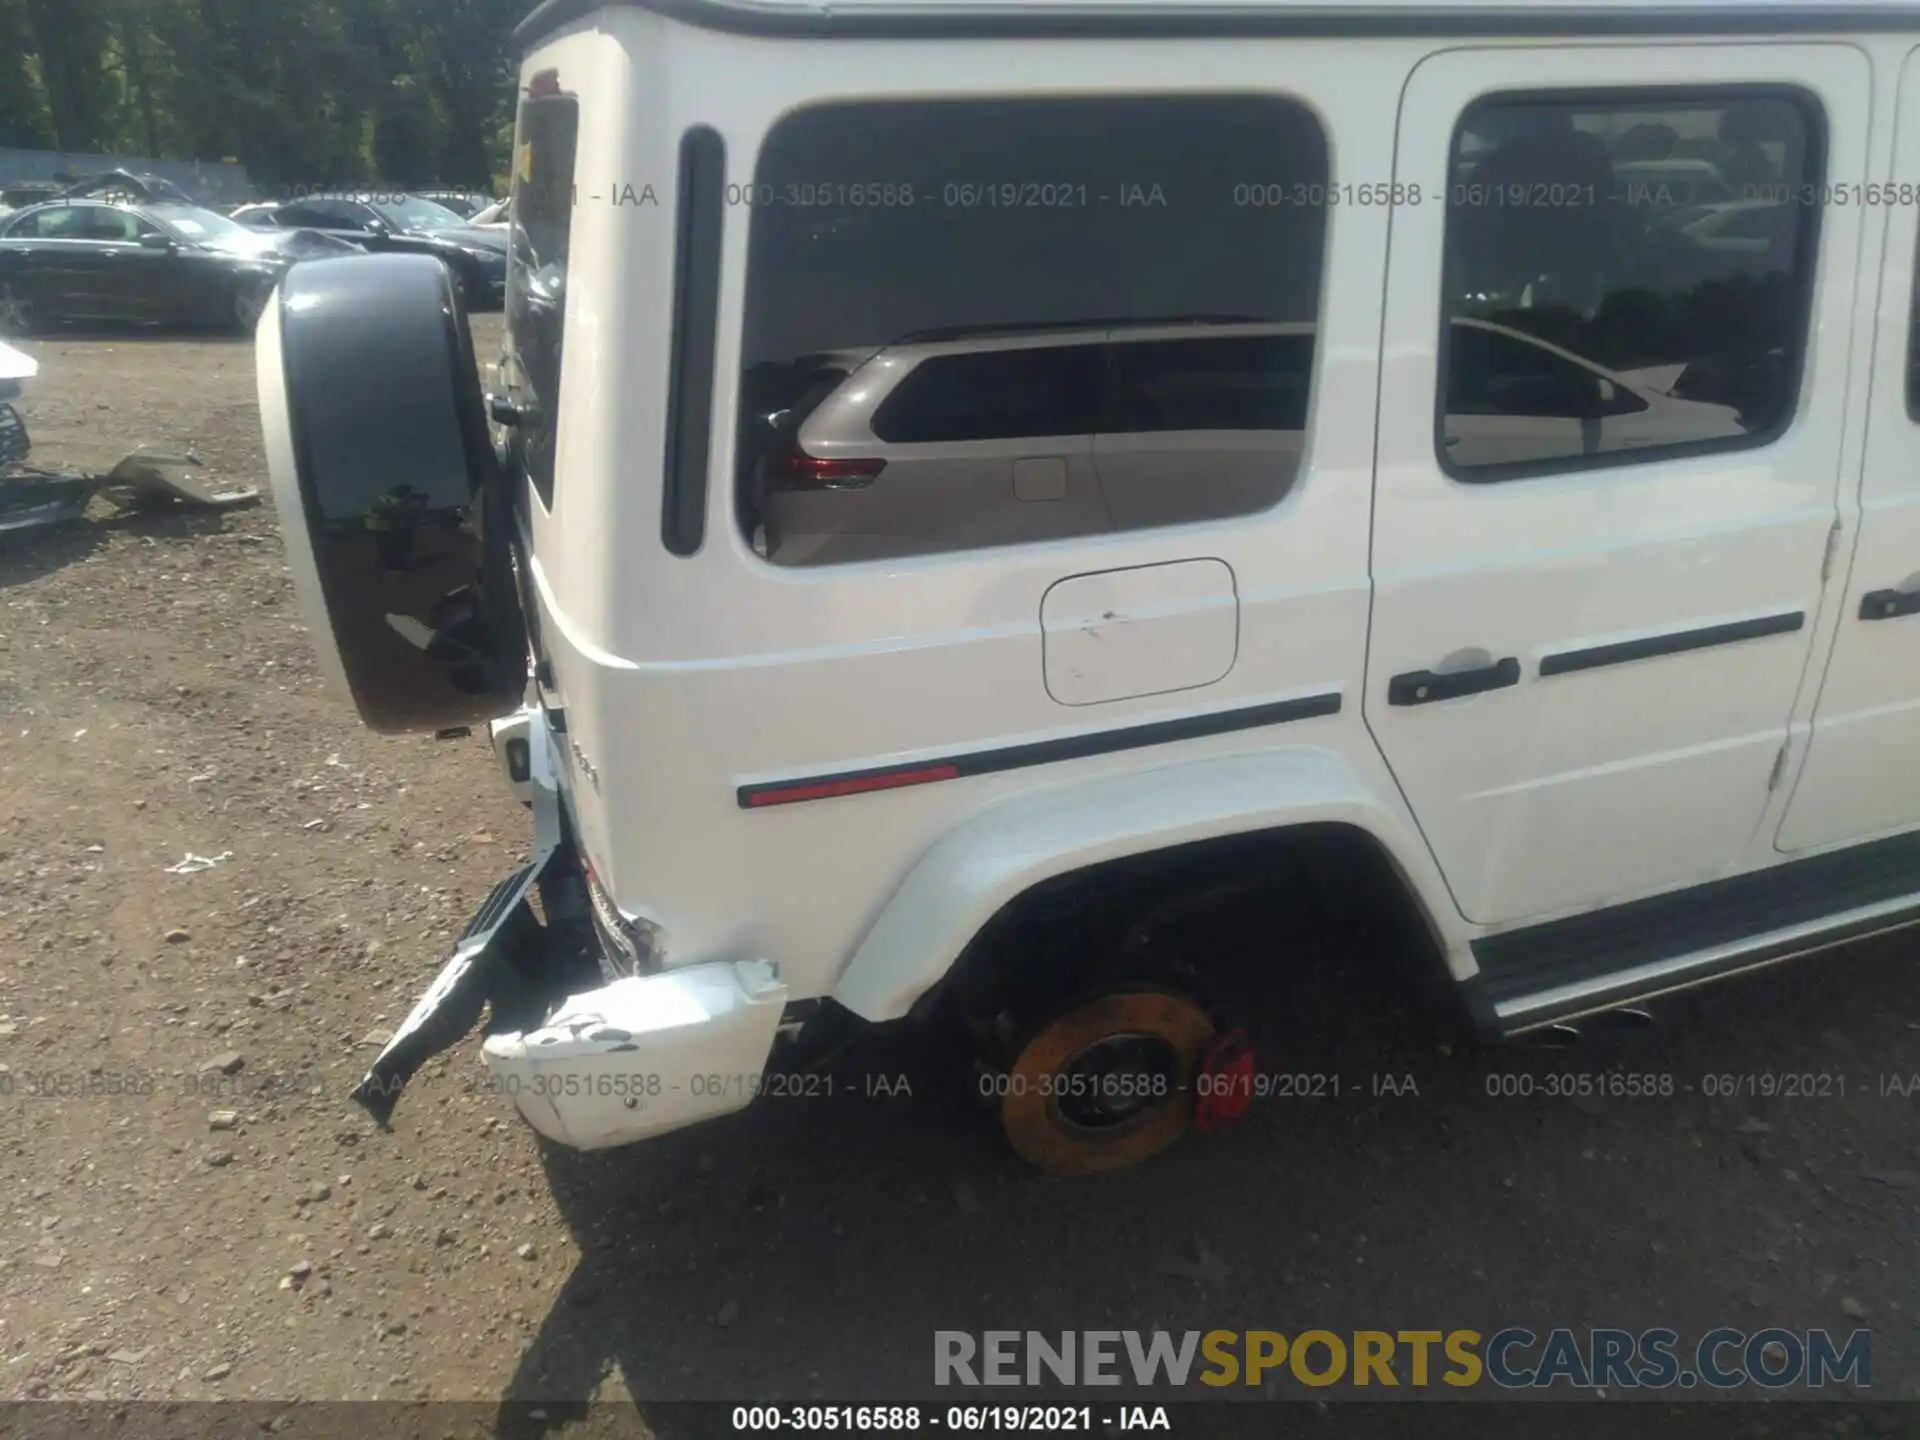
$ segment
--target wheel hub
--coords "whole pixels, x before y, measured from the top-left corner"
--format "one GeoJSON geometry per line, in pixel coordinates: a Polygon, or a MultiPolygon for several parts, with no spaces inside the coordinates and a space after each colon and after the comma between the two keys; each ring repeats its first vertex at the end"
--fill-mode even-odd
{"type": "Polygon", "coordinates": [[[1190,998],[1163,990],[1116,991],[1069,1007],[1041,1026],[1018,1051],[1004,1077],[1000,1107],[1002,1126],[1016,1152],[1038,1168],[1059,1175],[1085,1175],[1127,1168],[1165,1149],[1192,1125],[1194,1081],[1216,1034],[1205,1011],[1190,998]]]}
{"type": "Polygon", "coordinates": [[[1180,1058],[1164,1037],[1146,1033],[1123,1033],[1102,1038],[1074,1055],[1057,1073],[1056,1109],[1063,1122],[1084,1130],[1099,1131],[1122,1126],[1167,1097],[1176,1081],[1180,1058]]]}

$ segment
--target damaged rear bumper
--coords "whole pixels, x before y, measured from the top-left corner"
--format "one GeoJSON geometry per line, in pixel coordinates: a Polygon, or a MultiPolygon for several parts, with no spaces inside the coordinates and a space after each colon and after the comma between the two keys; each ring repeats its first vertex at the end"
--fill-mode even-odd
{"type": "Polygon", "coordinates": [[[427,1060],[459,1043],[478,1023],[485,1005],[502,989],[502,968],[511,963],[508,953],[514,937],[534,922],[526,898],[554,857],[551,843],[535,859],[496,885],[456,942],[453,953],[391,1037],[351,1096],[383,1126],[388,1123],[404,1086],[427,1060]]]}
{"type": "Polygon", "coordinates": [[[526,1032],[495,1033],[486,1040],[483,1052],[495,1086],[510,1096],[525,1119],[548,1139],[586,1151],[623,1145],[743,1108],[755,1097],[785,1007],[786,989],[768,961],[695,965],[647,977],[629,977],[570,999],[540,1027],[526,1032]]]}
{"type": "Polygon", "coordinates": [[[384,1127],[408,1081],[427,1060],[461,1042],[490,1005],[494,1016],[483,1048],[492,1088],[508,1096],[531,1126],[552,1141],[584,1150],[628,1144],[743,1108],[757,1093],[786,1005],[787,991],[772,963],[760,959],[690,965],[567,992],[555,933],[536,918],[529,900],[544,877],[570,860],[564,845],[549,732],[536,706],[495,726],[495,741],[510,780],[535,813],[536,842],[534,858],[495,887],[457,940],[452,954],[352,1094],[384,1127]]]}

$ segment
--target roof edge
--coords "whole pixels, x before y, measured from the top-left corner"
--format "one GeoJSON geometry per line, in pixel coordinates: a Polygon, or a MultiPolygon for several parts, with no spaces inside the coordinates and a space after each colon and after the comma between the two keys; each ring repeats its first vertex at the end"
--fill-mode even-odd
{"type": "Polygon", "coordinates": [[[943,3],[889,3],[883,0],[548,0],[544,0],[513,32],[523,51],[566,25],[605,9],[641,8],[697,27],[742,34],[795,37],[1039,37],[1268,36],[1310,38],[1389,36],[1723,35],[1896,30],[1920,25],[1920,4],[1901,0],[1652,0],[1643,4],[1570,3],[1550,6],[1499,0],[1489,3],[1282,4],[1269,0],[1223,0],[1219,3],[1098,5],[1037,0],[947,0],[943,3]]]}

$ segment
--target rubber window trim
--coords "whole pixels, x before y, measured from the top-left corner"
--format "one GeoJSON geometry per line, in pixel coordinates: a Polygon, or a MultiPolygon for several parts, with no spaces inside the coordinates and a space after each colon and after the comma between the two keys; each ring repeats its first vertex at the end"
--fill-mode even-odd
{"type": "Polygon", "coordinates": [[[696,554],[705,540],[724,214],[725,148],[721,135],[708,126],[695,126],[683,134],[679,154],[673,315],[663,474],[662,540],[668,552],[684,558],[696,554]]]}

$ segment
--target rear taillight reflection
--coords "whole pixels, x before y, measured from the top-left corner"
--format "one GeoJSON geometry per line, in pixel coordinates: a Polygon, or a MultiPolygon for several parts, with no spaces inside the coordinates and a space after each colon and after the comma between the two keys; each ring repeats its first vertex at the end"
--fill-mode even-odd
{"type": "Polygon", "coordinates": [[[790,490],[833,490],[861,488],[872,484],[885,467],[886,461],[876,458],[825,458],[807,454],[795,442],[778,453],[771,467],[772,478],[780,488],[790,490]]]}

